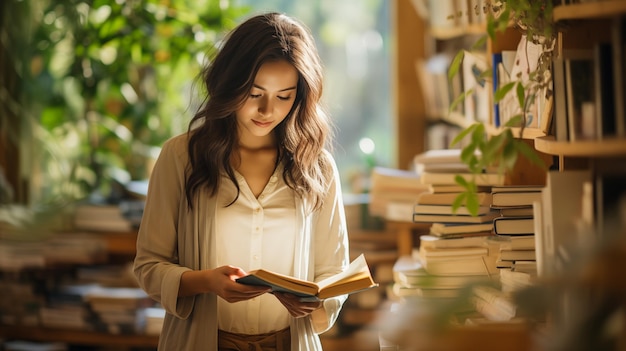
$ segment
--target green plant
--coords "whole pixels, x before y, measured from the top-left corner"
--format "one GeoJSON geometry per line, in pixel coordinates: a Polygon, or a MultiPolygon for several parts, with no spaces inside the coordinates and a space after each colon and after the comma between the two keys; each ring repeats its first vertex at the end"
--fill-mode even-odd
{"type": "MultiPolygon", "coordinates": [[[[552,94],[549,84],[551,79],[550,68],[556,31],[552,18],[553,3],[549,0],[538,1],[518,0],[506,0],[502,1],[487,1],[483,7],[475,11],[484,11],[487,16],[487,33],[475,43],[474,47],[484,46],[486,40],[496,40],[497,34],[512,26],[522,31],[528,41],[541,46],[541,52],[535,70],[527,72],[528,78],[523,80],[521,74],[494,91],[493,102],[497,103],[510,93],[514,93],[521,112],[508,120],[497,134],[490,136],[483,123],[476,123],[466,128],[451,142],[452,147],[464,140],[470,140],[462,151],[462,161],[467,164],[474,178],[467,180],[460,176],[456,176],[456,182],[466,189],[456,199],[453,205],[454,210],[464,205],[471,213],[476,214],[478,209],[475,179],[486,169],[496,167],[501,176],[513,169],[521,155],[540,167],[545,168],[545,164],[532,148],[521,139],[525,128],[529,109],[538,94],[552,94]],[[519,127],[519,138],[514,135],[512,128],[519,127]]],[[[464,51],[460,50],[454,58],[448,73],[451,80],[458,73],[464,57],[464,51]]],[[[473,91],[469,89],[454,100],[450,107],[450,112],[473,91]]],[[[486,70],[481,76],[488,78],[492,70],[486,70]]]]}
{"type": "Polygon", "coordinates": [[[18,50],[27,62],[20,70],[24,91],[19,114],[28,119],[32,139],[44,147],[32,148],[34,154],[33,173],[39,175],[37,183],[31,184],[31,193],[37,195],[33,202],[63,201],[79,199],[94,193],[106,195],[112,191],[114,183],[147,178],[152,158],[164,140],[186,129],[185,109],[192,99],[191,83],[199,70],[204,53],[214,49],[224,31],[232,26],[247,10],[219,0],[208,0],[193,2],[181,0],[161,1],[157,0],[127,1],[84,0],[25,1],[9,0],[9,9],[28,6],[31,17],[30,30],[22,34],[21,46],[18,50]]]}

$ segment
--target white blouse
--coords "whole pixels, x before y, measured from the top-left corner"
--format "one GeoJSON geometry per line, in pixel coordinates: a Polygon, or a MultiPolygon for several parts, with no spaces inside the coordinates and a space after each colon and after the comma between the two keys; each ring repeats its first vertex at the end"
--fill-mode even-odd
{"type": "MultiPolygon", "coordinates": [[[[236,202],[227,207],[222,206],[231,202],[236,197],[236,187],[228,177],[224,176],[220,185],[215,218],[217,247],[217,266],[230,265],[239,267],[246,271],[262,268],[287,275],[293,275],[293,269],[296,228],[296,218],[295,193],[287,186],[282,176],[282,167],[278,167],[257,199],[241,174],[235,173],[241,192],[236,202]]],[[[223,330],[236,333],[259,334],[281,330],[289,326],[289,313],[273,294],[264,294],[251,300],[230,303],[220,298],[218,300],[218,327],[223,330]]]]}

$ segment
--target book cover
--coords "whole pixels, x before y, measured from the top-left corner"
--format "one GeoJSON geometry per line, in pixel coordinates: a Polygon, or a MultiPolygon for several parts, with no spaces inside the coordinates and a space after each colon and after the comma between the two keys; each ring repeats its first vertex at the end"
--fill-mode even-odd
{"type": "Polygon", "coordinates": [[[493,220],[494,232],[497,235],[530,235],[534,234],[534,217],[499,217],[493,220]]]}
{"type": "Polygon", "coordinates": [[[504,217],[526,217],[533,216],[533,210],[532,206],[509,206],[505,207],[499,207],[498,210],[499,211],[501,216],[504,217]]]}
{"type": "Polygon", "coordinates": [[[582,207],[583,183],[592,181],[591,170],[569,170],[565,171],[551,171],[547,173],[546,186],[543,190],[541,204],[542,230],[534,235],[539,235],[537,243],[537,249],[541,254],[542,265],[539,269],[545,275],[556,274],[566,263],[569,258],[567,256],[572,246],[577,245],[576,236],[571,234],[577,232],[577,221],[582,213],[582,207]]]}
{"type": "Polygon", "coordinates": [[[428,247],[424,245],[420,245],[419,249],[419,257],[423,259],[438,258],[453,258],[466,256],[481,255],[488,255],[489,252],[487,247],[482,246],[466,247],[459,247],[437,248],[428,247]]]}
{"type": "Polygon", "coordinates": [[[592,50],[564,50],[563,54],[565,62],[565,87],[566,89],[568,137],[570,141],[582,139],[583,108],[584,104],[590,104],[595,105],[594,90],[595,79],[594,76],[594,63],[592,50]]]}
{"type": "MultiPolygon", "coordinates": [[[[467,208],[468,207],[462,206],[455,210],[449,205],[431,205],[418,203],[413,205],[413,212],[419,214],[434,214],[449,215],[470,216],[472,215],[467,208]]],[[[490,206],[479,206],[478,209],[477,215],[484,215],[488,214],[491,210],[490,206]]]]}
{"type": "Polygon", "coordinates": [[[456,234],[465,234],[480,233],[480,235],[487,235],[491,234],[493,227],[492,221],[488,221],[484,223],[456,223],[436,222],[431,225],[430,229],[430,233],[436,236],[444,236],[456,234]]]}
{"type": "Polygon", "coordinates": [[[554,95],[554,111],[555,137],[556,141],[567,141],[569,131],[567,123],[568,123],[567,112],[567,102],[565,70],[565,60],[559,56],[558,58],[554,59],[552,64],[554,95]]]}
{"type": "Polygon", "coordinates": [[[622,17],[613,17],[611,25],[611,35],[613,75],[614,79],[613,81],[614,99],[616,133],[618,137],[626,137],[626,47],[626,20],[622,17]]]}
{"type": "Polygon", "coordinates": [[[303,301],[313,301],[320,300],[336,296],[358,292],[378,286],[374,281],[364,256],[362,253],[353,261],[346,270],[338,274],[318,282],[307,281],[262,269],[250,271],[246,276],[237,279],[236,281],[243,284],[254,285],[261,285],[271,287],[273,292],[287,292],[301,297],[303,301]]]}
{"type": "Polygon", "coordinates": [[[467,181],[474,181],[476,185],[485,186],[503,185],[505,180],[504,176],[497,173],[485,173],[477,174],[456,172],[458,173],[446,172],[422,172],[420,178],[423,184],[437,184],[452,185],[457,184],[455,180],[455,176],[461,176],[467,181]]]}
{"type": "Polygon", "coordinates": [[[612,47],[610,43],[599,43],[594,46],[593,55],[593,70],[595,102],[595,110],[596,134],[600,139],[617,135],[616,116],[615,111],[614,80],[612,47]]]}
{"type": "Polygon", "coordinates": [[[439,237],[432,235],[426,234],[420,236],[420,247],[423,247],[427,249],[440,249],[457,248],[476,247],[480,247],[485,245],[487,236],[473,236],[454,238],[445,238],[439,237]]]}
{"type": "Polygon", "coordinates": [[[510,250],[526,250],[535,249],[535,235],[518,235],[514,236],[502,236],[503,241],[501,241],[500,248],[510,250]]]}
{"type": "MultiPolygon", "coordinates": [[[[433,205],[446,205],[451,206],[457,197],[461,192],[435,193],[427,192],[421,194],[417,197],[416,204],[433,205]]],[[[477,192],[476,195],[478,202],[479,206],[487,206],[491,205],[492,201],[492,197],[491,193],[487,192],[477,192]]]]}
{"type": "MultiPolygon", "coordinates": [[[[495,94],[500,87],[500,77],[499,70],[502,65],[503,56],[501,52],[492,53],[492,71],[493,93],[495,94]]],[[[498,102],[494,102],[493,107],[493,124],[496,128],[500,127],[501,123],[500,118],[500,113],[499,106],[498,102]]]]}
{"type": "Polygon", "coordinates": [[[490,223],[499,216],[499,213],[495,211],[491,211],[486,214],[477,216],[459,215],[447,215],[427,214],[413,213],[413,222],[428,222],[451,223],[490,223]]]}
{"type": "Polygon", "coordinates": [[[505,261],[512,261],[525,260],[523,261],[535,260],[535,250],[520,250],[500,249],[500,255],[499,259],[505,261]]]}
{"type": "Polygon", "coordinates": [[[513,186],[509,187],[504,187],[492,188],[492,202],[491,206],[494,208],[527,206],[531,206],[534,201],[541,198],[541,190],[544,186],[538,186],[516,187],[513,186]]]}

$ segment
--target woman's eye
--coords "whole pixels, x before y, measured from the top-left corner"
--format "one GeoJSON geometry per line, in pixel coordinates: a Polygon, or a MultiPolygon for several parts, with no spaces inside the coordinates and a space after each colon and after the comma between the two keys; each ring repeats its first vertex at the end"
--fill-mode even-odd
{"type": "Polygon", "coordinates": [[[261,94],[250,94],[250,98],[254,98],[253,99],[261,97],[261,94]]]}
{"type": "Polygon", "coordinates": [[[278,99],[285,101],[291,99],[291,97],[289,96],[285,97],[281,96],[277,96],[278,99]]]}

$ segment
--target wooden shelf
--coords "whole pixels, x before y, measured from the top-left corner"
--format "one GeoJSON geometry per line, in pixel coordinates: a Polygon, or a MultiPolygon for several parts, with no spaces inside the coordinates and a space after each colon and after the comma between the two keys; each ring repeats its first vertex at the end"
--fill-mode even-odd
{"type": "Polygon", "coordinates": [[[558,6],[553,9],[553,17],[554,21],[558,21],[582,19],[587,19],[618,16],[626,13],[626,1],[620,0],[613,0],[609,1],[598,1],[569,5],[558,6]]]}
{"type": "Polygon", "coordinates": [[[109,254],[117,255],[134,256],[136,252],[137,231],[132,232],[110,233],[102,233],[107,243],[108,251],[109,254]]]}
{"type": "Polygon", "coordinates": [[[158,344],[158,336],[144,335],[127,335],[121,334],[119,335],[97,332],[63,329],[53,329],[40,327],[20,326],[14,326],[0,325],[0,337],[14,339],[23,339],[39,341],[50,341],[61,342],[78,345],[110,346],[123,347],[137,347],[156,348],[158,344]]]}
{"type": "Polygon", "coordinates": [[[574,157],[598,157],[596,158],[626,156],[626,139],[622,138],[615,138],[599,140],[580,141],[572,142],[561,142],[557,141],[550,135],[545,137],[540,137],[535,139],[535,147],[537,150],[547,154],[554,155],[574,157]]]}
{"type": "Polygon", "coordinates": [[[433,38],[440,40],[446,40],[460,37],[468,35],[484,35],[486,32],[486,24],[471,24],[466,26],[456,27],[430,27],[430,33],[433,38]]]}

